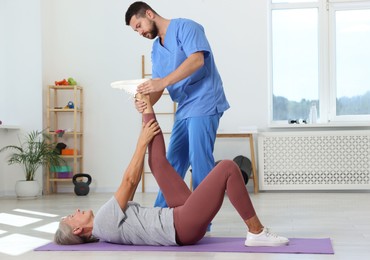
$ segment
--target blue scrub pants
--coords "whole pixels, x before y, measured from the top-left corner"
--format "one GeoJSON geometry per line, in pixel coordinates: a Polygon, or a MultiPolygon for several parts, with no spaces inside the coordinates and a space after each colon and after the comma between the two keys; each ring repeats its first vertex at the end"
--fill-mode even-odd
{"type": "MultiPolygon", "coordinates": [[[[223,113],[214,115],[196,117],[180,120],[176,120],[174,124],[167,152],[167,159],[179,175],[184,179],[186,173],[190,165],[192,168],[192,177],[193,191],[214,167],[215,163],[213,153],[215,141],[220,119],[223,113]]],[[[154,206],[157,207],[167,207],[167,204],[161,191],[159,191],[154,206]]]]}

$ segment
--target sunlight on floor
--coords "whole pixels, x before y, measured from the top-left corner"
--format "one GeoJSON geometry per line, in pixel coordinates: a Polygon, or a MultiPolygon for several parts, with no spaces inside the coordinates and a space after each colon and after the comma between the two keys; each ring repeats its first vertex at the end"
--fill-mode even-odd
{"type": "Polygon", "coordinates": [[[34,223],[43,220],[41,219],[22,216],[11,214],[4,213],[0,213],[0,223],[3,224],[19,227],[20,227],[34,223]]]}
{"type": "Polygon", "coordinates": [[[42,226],[39,227],[34,229],[35,230],[48,233],[54,234],[58,228],[59,224],[59,222],[52,222],[52,223],[42,226]]]}
{"type": "Polygon", "coordinates": [[[0,238],[0,252],[3,253],[14,256],[20,255],[35,248],[46,244],[50,242],[49,240],[34,237],[25,235],[17,234],[11,234],[11,235],[0,238]]]}
{"type": "Polygon", "coordinates": [[[11,212],[23,214],[21,215],[5,213],[0,213],[0,224],[4,225],[0,231],[0,235],[6,234],[0,237],[0,253],[2,253],[13,256],[18,256],[48,243],[52,241],[45,239],[36,236],[21,234],[26,229],[22,228],[28,225],[34,224],[41,221],[40,226],[33,228],[34,231],[49,233],[53,234],[57,229],[60,221],[55,221],[55,218],[59,216],[57,215],[44,212],[33,211],[21,209],[13,209],[11,212]],[[11,226],[12,233],[7,229],[5,225],[11,226]],[[36,218],[33,216],[46,217],[44,218],[36,218]],[[47,223],[50,217],[52,222],[47,223]],[[23,215],[30,214],[32,217],[23,215]]]}
{"type": "Polygon", "coordinates": [[[15,210],[12,210],[17,212],[30,214],[43,216],[50,217],[57,217],[58,215],[46,213],[34,211],[19,209],[13,209],[15,210]]]}

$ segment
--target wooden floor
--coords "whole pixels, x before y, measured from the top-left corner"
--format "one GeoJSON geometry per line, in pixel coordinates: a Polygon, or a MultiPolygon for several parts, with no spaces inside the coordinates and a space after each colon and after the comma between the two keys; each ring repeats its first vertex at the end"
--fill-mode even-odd
{"type": "MultiPolygon", "coordinates": [[[[112,194],[90,194],[85,197],[79,197],[72,194],[63,194],[43,196],[35,200],[18,200],[14,198],[0,198],[0,259],[36,259],[40,260],[75,259],[85,258],[90,260],[101,259],[107,260],[112,259],[159,259],[163,260],[168,259],[253,259],[283,260],[290,259],[351,259],[355,260],[364,259],[370,259],[370,193],[366,192],[263,192],[256,195],[251,194],[252,201],[260,218],[265,226],[269,227],[278,234],[293,238],[332,238],[335,255],[283,254],[218,253],[148,252],[36,252],[32,249],[52,240],[56,225],[60,217],[72,213],[75,208],[97,210],[112,194]],[[40,214],[47,213],[52,215],[40,214]]],[[[244,237],[247,231],[226,196],[223,207],[214,220],[209,236],[237,236],[244,237]]],[[[138,193],[135,200],[145,206],[151,206],[156,195],[152,193],[138,193]]]]}

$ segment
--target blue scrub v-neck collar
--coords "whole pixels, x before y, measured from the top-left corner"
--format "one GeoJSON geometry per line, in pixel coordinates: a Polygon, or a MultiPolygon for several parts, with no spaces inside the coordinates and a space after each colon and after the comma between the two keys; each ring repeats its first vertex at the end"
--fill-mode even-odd
{"type": "Polygon", "coordinates": [[[170,28],[174,24],[173,19],[171,19],[169,24],[168,24],[164,38],[163,44],[164,43],[162,46],[161,39],[162,38],[158,37],[159,45],[163,48],[167,50],[169,49],[167,48],[166,47],[166,43],[169,41],[165,39],[169,38],[168,37],[168,32],[170,28]]]}

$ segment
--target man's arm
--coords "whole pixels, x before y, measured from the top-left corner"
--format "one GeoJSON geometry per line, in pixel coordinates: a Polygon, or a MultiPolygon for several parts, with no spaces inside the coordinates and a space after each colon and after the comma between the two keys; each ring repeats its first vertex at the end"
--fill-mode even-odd
{"type": "Polygon", "coordinates": [[[141,133],[139,137],[135,151],[133,156],[125,172],[120,185],[118,189],[114,195],[119,204],[121,209],[125,209],[128,201],[132,199],[136,190],[137,186],[140,181],[143,168],[144,160],[147,147],[149,143],[155,135],[159,133],[160,129],[157,122],[151,119],[147,124],[143,125],[141,133]]]}
{"type": "Polygon", "coordinates": [[[157,92],[153,92],[149,94],[150,98],[151,105],[152,103],[153,105],[157,103],[157,102],[161,97],[164,91],[164,89],[161,91],[157,92]]]}
{"type": "MultiPolygon", "coordinates": [[[[175,70],[164,78],[158,78],[147,81],[138,86],[138,92],[143,94],[147,94],[155,92],[161,92],[168,86],[176,83],[191,75],[192,74],[204,65],[204,56],[203,52],[195,52],[185,59],[183,63],[175,70]]],[[[153,100],[151,95],[151,101],[153,105],[158,100],[153,100]]]]}
{"type": "Polygon", "coordinates": [[[162,79],[164,82],[165,87],[163,89],[168,86],[176,83],[191,75],[192,74],[204,65],[204,56],[203,52],[196,52],[192,54],[186,59],[184,61],[178,68],[168,75],[162,79]]]}

